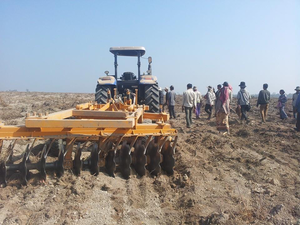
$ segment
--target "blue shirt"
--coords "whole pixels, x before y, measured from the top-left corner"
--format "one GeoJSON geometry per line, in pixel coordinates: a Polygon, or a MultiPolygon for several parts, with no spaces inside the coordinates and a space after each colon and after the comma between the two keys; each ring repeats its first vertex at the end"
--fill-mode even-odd
{"type": "Polygon", "coordinates": [[[280,95],[278,101],[281,102],[282,106],[285,106],[286,101],[287,103],[287,98],[285,94],[281,94],[283,95],[280,95]]]}

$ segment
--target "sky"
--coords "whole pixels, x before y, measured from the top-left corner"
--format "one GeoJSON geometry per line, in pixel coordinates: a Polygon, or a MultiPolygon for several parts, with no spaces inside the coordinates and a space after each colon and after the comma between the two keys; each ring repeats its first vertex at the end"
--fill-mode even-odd
{"type": "MultiPolygon", "coordinates": [[[[268,83],[270,92],[273,93],[283,89],[288,93],[294,92],[295,87],[300,85],[300,1],[287,0],[209,0],[205,1],[195,0],[184,1],[174,0],[151,0],[75,1],[34,1],[0,0],[0,91],[16,90],[27,91],[94,93],[98,77],[105,76],[104,71],[108,70],[114,75],[114,58],[108,48],[115,46],[144,46],[147,52],[142,60],[142,72],[147,71],[147,57],[151,56],[153,60],[152,66],[153,74],[158,77],[159,86],[164,87],[174,85],[176,92],[181,93],[186,89],[186,84],[191,83],[197,86],[201,93],[205,94],[207,86],[215,86],[227,80],[233,87],[233,93],[237,92],[241,81],[246,82],[248,91],[252,94],[258,93],[264,83],[268,83]]],[[[118,62],[118,73],[131,71],[137,74],[137,58],[119,57],[118,62]]]]}

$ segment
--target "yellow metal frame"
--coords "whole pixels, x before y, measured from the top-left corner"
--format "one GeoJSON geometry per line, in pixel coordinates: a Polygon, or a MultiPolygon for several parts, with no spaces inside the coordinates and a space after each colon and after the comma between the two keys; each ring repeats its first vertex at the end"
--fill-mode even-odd
{"type": "Polygon", "coordinates": [[[129,105],[113,101],[115,100],[109,100],[107,104],[87,103],[77,105],[76,108],[62,111],[46,115],[28,115],[23,126],[5,126],[0,123],[0,140],[7,139],[21,139],[36,138],[40,139],[51,138],[87,138],[96,140],[100,137],[106,137],[110,136],[113,138],[123,136],[123,138],[131,137],[152,135],[153,136],[177,136],[177,131],[173,128],[169,124],[165,122],[169,120],[169,115],[165,113],[148,113],[144,112],[150,108],[144,105],[129,105]],[[143,123],[148,119],[153,123],[143,123]]]}

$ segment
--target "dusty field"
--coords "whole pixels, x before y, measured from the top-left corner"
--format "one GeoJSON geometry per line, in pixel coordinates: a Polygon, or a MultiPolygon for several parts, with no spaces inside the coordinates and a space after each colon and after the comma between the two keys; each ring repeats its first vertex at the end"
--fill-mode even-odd
{"type": "MultiPolygon", "coordinates": [[[[300,224],[300,134],[293,131],[295,120],[290,118],[286,121],[280,121],[276,107],[276,98],[270,106],[270,115],[266,124],[261,124],[258,109],[254,106],[249,114],[251,122],[242,126],[234,113],[230,115],[231,135],[222,135],[215,129],[215,117],[210,121],[206,121],[206,114],[202,112],[201,120],[195,120],[191,129],[186,129],[184,116],[179,105],[177,109],[177,119],[170,121],[179,132],[179,140],[177,148],[175,175],[170,177],[164,174],[154,178],[147,176],[141,178],[136,176],[133,170],[130,180],[124,180],[117,174],[116,178],[112,178],[101,172],[98,177],[91,176],[88,171],[84,171],[80,177],[73,176],[72,172],[67,172],[60,180],[49,173],[46,183],[41,183],[37,176],[33,176],[28,186],[21,186],[18,181],[18,175],[9,176],[9,186],[0,189],[0,224],[300,224]]],[[[23,124],[26,112],[53,112],[73,107],[77,104],[93,100],[93,94],[30,93],[6,92],[0,92],[0,118],[7,124],[23,124]]],[[[16,147],[16,158],[20,156],[25,147],[25,143],[19,143],[16,147]]],[[[287,112],[292,108],[289,100],[287,112]]]]}

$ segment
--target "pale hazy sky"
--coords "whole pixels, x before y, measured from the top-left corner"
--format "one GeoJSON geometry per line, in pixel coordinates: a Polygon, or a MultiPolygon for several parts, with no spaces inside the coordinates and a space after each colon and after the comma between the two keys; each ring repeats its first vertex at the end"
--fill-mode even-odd
{"type": "MultiPolygon", "coordinates": [[[[107,1],[10,1],[0,1],[0,91],[13,90],[24,91],[71,92],[84,92],[93,93],[99,76],[104,76],[104,70],[114,73],[113,56],[108,49],[113,46],[145,46],[146,56],[153,56],[153,74],[157,76],[161,87],[174,85],[177,92],[185,91],[187,82],[196,85],[203,94],[209,84],[214,86],[225,81],[229,82],[237,93],[240,81],[245,81],[250,92],[257,93],[265,82],[269,83],[269,90],[274,93],[284,88],[288,94],[294,91],[295,87],[300,85],[300,1],[286,0],[246,0],[240,1],[212,0],[202,1],[198,0],[130,1],[125,0],[107,1]]],[[[136,58],[119,58],[119,72],[130,71],[137,73],[136,58]]],[[[147,71],[147,60],[142,59],[142,71],[147,71]]]]}

